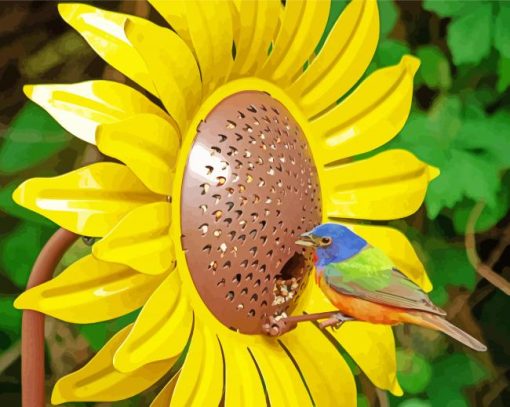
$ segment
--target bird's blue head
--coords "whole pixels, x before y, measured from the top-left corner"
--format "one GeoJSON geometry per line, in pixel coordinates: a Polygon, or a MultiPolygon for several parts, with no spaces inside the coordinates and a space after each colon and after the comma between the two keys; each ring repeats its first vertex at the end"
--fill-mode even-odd
{"type": "Polygon", "coordinates": [[[339,224],[327,223],[318,226],[308,232],[302,234],[296,244],[312,247],[316,249],[317,260],[316,265],[319,267],[324,267],[328,264],[343,261],[353,256],[367,246],[367,242],[355,233],[346,227],[339,224]]]}

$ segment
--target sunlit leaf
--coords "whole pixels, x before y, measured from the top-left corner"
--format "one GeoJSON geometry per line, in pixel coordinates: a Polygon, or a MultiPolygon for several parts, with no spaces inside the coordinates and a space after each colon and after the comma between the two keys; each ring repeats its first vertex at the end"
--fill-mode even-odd
{"type": "Polygon", "coordinates": [[[469,6],[469,11],[454,19],[448,26],[447,41],[454,60],[455,65],[468,64],[475,64],[480,62],[489,55],[492,43],[492,4],[489,2],[474,3],[476,4],[464,3],[469,6]]]}

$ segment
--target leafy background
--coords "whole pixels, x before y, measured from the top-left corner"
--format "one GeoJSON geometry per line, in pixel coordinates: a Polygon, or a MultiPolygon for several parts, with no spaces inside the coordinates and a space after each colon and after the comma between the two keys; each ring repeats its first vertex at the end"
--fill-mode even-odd
{"type": "MultiPolygon", "coordinates": [[[[403,131],[386,148],[404,148],[441,169],[441,176],[431,184],[424,206],[412,217],[390,223],[410,236],[436,287],[431,295],[434,301],[448,310],[451,320],[487,343],[490,352],[476,354],[436,333],[413,327],[397,328],[399,378],[407,395],[398,399],[375,389],[353,364],[360,391],[359,406],[437,407],[488,406],[510,406],[510,324],[506,315],[510,313],[509,289],[510,223],[510,1],[418,1],[396,2],[388,0],[380,2],[381,30],[379,46],[367,74],[380,67],[396,63],[406,52],[416,55],[423,61],[415,82],[415,95],[411,115],[403,131]]],[[[73,139],[41,109],[24,98],[20,89],[25,83],[78,81],[101,77],[122,81],[127,80],[98,59],[80,37],[59,19],[55,2],[32,1],[3,2],[0,10],[0,261],[0,405],[20,406],[20,313],[12,308],[13,299],[23,290],[38,252],[56,228],[54,224],[15,205],[10,197],[15,187],[25,178],[59,174],[102,158],[95,150],[73,139]]],[[[111,322],[78,326],[47,319],[47,383],[49,389],[57,378],[84,364],[114,332],[134,319],[133,314],[111,322]]],[[[159,19],[145,3],[132,1],[94,2],[97,6],[159,19]]],[[[90,249],[80,240],[63,259],[60,269],[87,253],[90,249]]],[[[147,406],[151,396],[149,392],[133,399],[112,404],[118,406],[147,406]]],[[[328,31],[347,2],[334,0],[327,29],[328,31]]]]}

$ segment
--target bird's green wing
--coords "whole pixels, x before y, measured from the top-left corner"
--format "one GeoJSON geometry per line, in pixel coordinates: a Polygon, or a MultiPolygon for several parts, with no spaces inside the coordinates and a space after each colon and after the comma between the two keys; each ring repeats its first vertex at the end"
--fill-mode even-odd
{"type": "Polygon", "coordinates": [[[325,267],[324,273],[327,284],[340,293],[355,296],[369,301],[400,308],[421,310],[441,315],[446,313],[434,305],[423,291],[403,274],[397,270],[391,260],[380,249],[369,247],[346,261],[338,263],[332,263],[325,267]]]}
{"type": "Polygon", "coordinates": [[[390,259],[379,249],[372,247],[368,247],[360,252],[356,255],[342,262],[328,264],[325,269],[325,275],[327,279],[334,279],[339,283],[350,285],[354,284],[364,289],[373,291],[382,289],[390,283],[391,277],[391,270],[395,267],[390,259]],[[341,276],[341,279],[336,278],[341,276]]]}

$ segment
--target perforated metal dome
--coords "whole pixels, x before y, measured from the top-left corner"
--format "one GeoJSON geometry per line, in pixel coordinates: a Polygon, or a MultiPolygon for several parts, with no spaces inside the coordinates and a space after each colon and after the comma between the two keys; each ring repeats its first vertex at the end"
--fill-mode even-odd
{"type": "Polygon", "coordinates": [[[299,126],[284,106],[268,94],[256,91],[249,91],[232,95],[217,105],[201,123],[190,152],[183,179],[181,206],[182,244],[193,281],[204,302],[213,314],[229,328],[250,334],[261,333],[263,324],[268,317],[291,312],[312,269],[310,254],[294,243],[300,233],[310,229],[321,221],[320,191],[316,170],[305,138],[299,126]]]}

